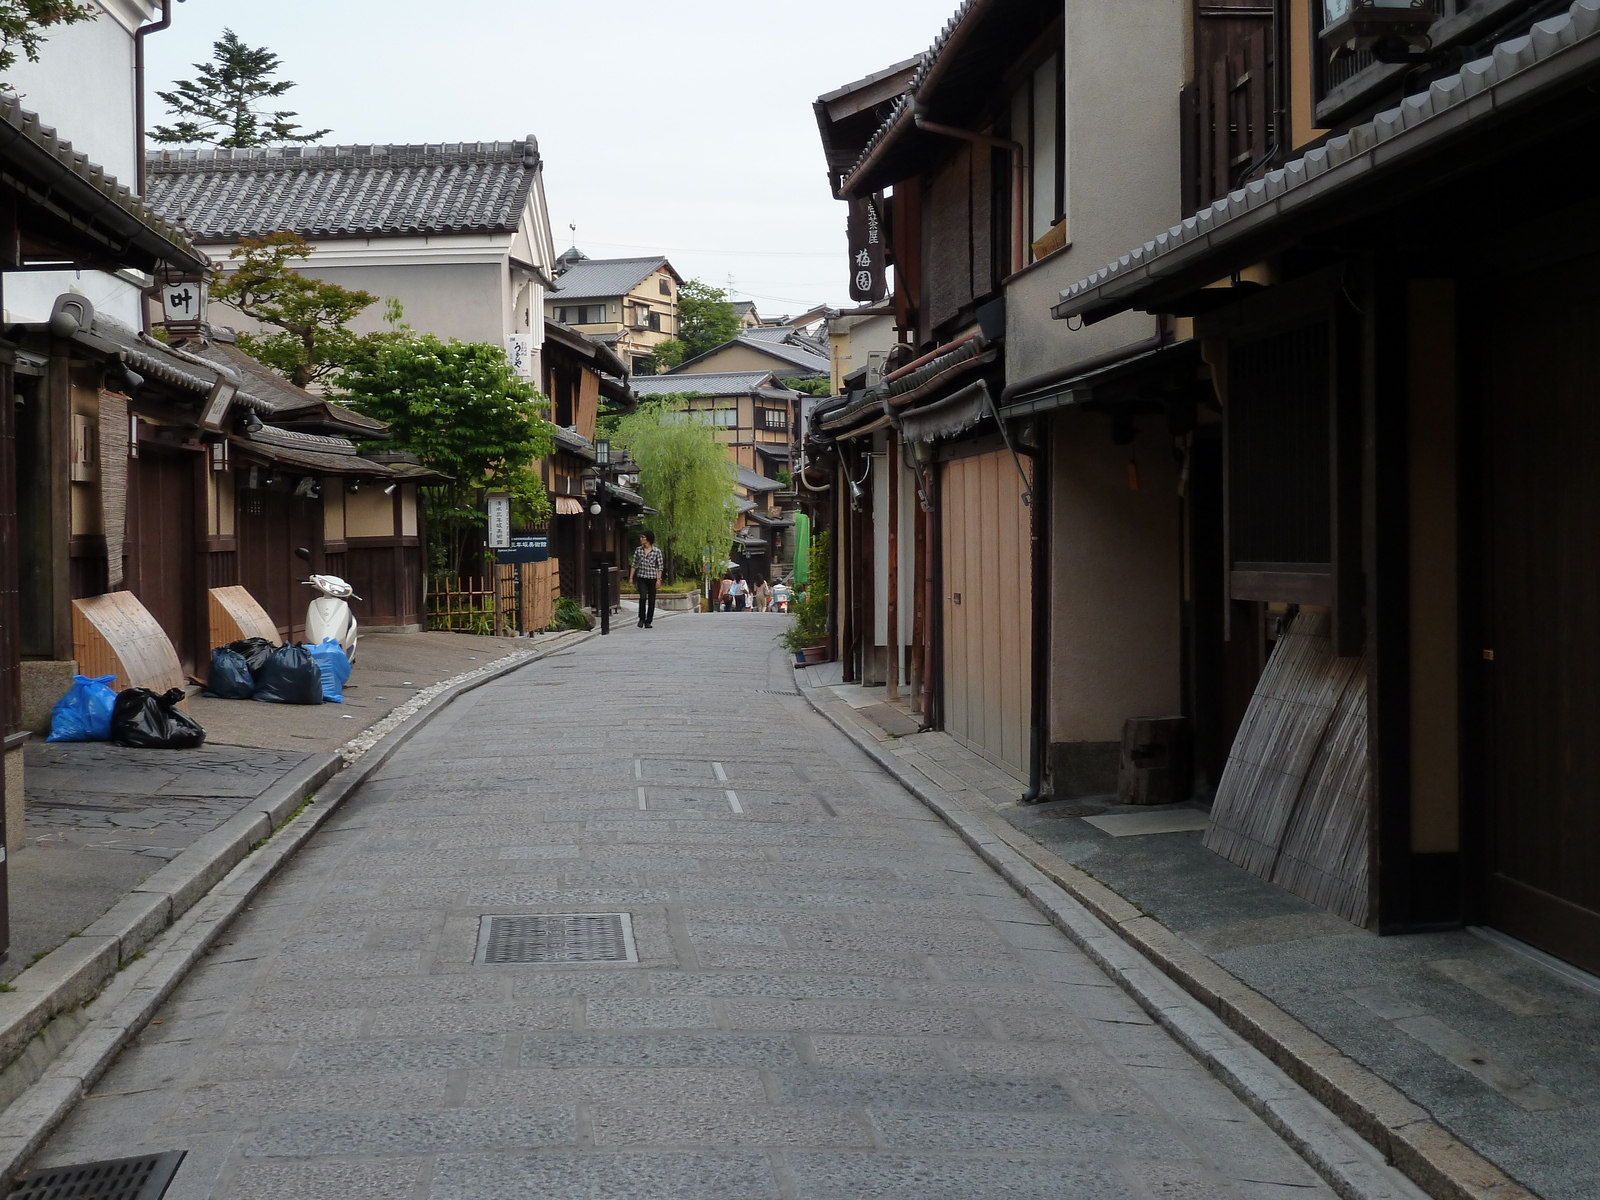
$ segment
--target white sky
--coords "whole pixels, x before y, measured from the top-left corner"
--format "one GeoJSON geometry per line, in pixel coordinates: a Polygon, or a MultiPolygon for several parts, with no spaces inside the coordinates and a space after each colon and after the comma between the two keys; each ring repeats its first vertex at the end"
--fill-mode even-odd
{"type": "Polygon", "coordinates": [[[767,316],[802,311],[816,303],[847,304],[843,205],[830,196],[811,102],[820,94],[928,48],[958,0],[605,0],[457,0],[452,4],[391,0],[188,0],[176,7],[174,26],[146,40],[151,124],[168,119],[154,91],[191,72],[226,26],[252,46],[268,45],[283,58],[282,76],[300,84],[282,100],[308,128],[331,127],[330,143],[490,141],[539,137],[557,251],[570,244],[569,222],[577,225],[577,243],[594,258],[666,253],[682,275],[733,288],[767,316]]]}

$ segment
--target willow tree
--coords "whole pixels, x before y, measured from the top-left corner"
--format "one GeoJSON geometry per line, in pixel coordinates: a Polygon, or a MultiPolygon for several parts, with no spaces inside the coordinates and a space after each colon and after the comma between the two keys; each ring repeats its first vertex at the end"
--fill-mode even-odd
{"type": "Polygon", "coordinates": [[[635,413],[621,419],[613,440],[626,449],[640,467],[640,490],[645,503],[658,512],[651,520],[664,556],[669,577],[699,576],[702,563],[708,556],[726,556],[731,545],[735,514],[734,473],[724,448],[709,426],[696,419],[680,401],[645,404],[635,413]]]}

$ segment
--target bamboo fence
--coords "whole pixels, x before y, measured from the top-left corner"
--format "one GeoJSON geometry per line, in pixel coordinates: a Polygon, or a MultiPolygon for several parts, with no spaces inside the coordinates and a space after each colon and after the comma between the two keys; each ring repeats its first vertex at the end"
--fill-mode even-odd
{"type": "Polygon", "coordinates": [[[558,559],[543,562],[516,564],[497,564],[489,577],[430,576],[427,603],[429,629],[502,636],[541,631],[550,625],[560,592],[558,559]]]}

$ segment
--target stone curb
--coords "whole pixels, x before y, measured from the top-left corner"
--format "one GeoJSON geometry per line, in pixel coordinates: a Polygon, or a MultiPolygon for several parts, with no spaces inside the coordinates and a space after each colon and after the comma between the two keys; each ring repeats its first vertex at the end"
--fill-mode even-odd
{"type": "Polygon", "coordinates": [[[1374,1169],[1380,1154],[1435,1200],[1539,1200],[1442,1127],[1426,1111],[1110,889],[1036,843],[995,814],[974,813],[915,774],[852,720],[830,710],[844,704],[820,699],[796,680],[797,688],[815,710],[850,739],[951,828],[1128,992],[1133,999],[1297,1150],[1340,1195],[1351,1200],[1399,1195],[1374,1169]],[[1366,1140],[1355,1148],[1333,1128],[1336,1123],[1350,1128],[1366,1140]]]}
{"type": "Polygon", "coordinates": [[[282,787],[296,786],[293,805],[276,796],[252,806],[190,847],[88,929],[17,976],[17,993],[0,995],[0,1054],[14,1067],[29,1067],[31,1078],[0,1083],[0,1099],[12,1101],[0,1113],[0,1180],[8,1181],[41,1146],[132,1037],[138,1033],[225,928],[350,795],[420,729],[458,697],[532,663],[599,635],[588,631],[495,668],[493,664],[434,697],[344,771],[337,755],[314,771],[293,776],[282,787]],[[153,889],[148,887],[204,844],[194,863],[153,889]],[[316,792],[307,799],[303,790],[314,777],[316,792]]]}

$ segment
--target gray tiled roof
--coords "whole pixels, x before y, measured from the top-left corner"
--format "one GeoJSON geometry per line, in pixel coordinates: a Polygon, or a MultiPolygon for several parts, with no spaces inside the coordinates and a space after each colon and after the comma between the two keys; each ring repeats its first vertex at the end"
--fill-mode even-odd
{"type": "MultiPolygon", "coordinates": [[[[785,328],[781,337],[763,336],[751,336],[760,333],[769,334],[776,331],[754,330],[745,331],[733,339],[701,354],[675,368],[673,373],[691,373],[685,370],[732,347],[741,346],[769,356],[791,367],[796,367],[817,375],[825,375],[831,371],[831,358],[804,342],[793,329],[785,328]]],[[[795,372],[785,369],[784,374],[794,377],[795,372]]]]}
{"type": "Polygon", "coordinates": [[[559,304],[586,299],[606,298],[625,295],[660,267],[668,265],[665,256],[600,260],[586,259],[571,267],[557,278],[555,290],[546,297],[549,301],[559,304]]]}
{"type": "Polygon", "coordinates": [[[739,464],[729,464],[735,467],[735,474],[739,485],[748,491],[760,493],[782,490],[783,486],[780,482],[770,479],[739,464]]]}
{"type": "MultiPolygon", "coordinates": [[[[1329,139],[1323,145],[1231,193],[1061,292],[1056,317],[1070,317],[1096,307],[1102,287],[1128,279],[1130,287],[1157,266],[1163,257],[1194,241],[1214,246],[1230,232],[1225,226],[1253,211],[1274,208],[1281,211],[1306,194],[1296,190],[1329,173],[1348,175],[1370,172],[1378,146],[1478,96],[1492,104],[1495,86],[1600,31],[1600,0],[1577,0],[1567,12],[1535,24],[1529,34],[1496,45],[1488,56],[1466,63],[1459,73],[1433,82],[1427,91],[1406,97],[1397,107],[1381,112],[1371,121],[1329,139]]],[[[1333,178],[1314,191],[1325,193],[1333,178]]]]}
{"type": "Polygon", "coordinates": [[[181,218],[197,243],[226,242],[290,229],[307,237],[392,236],[436,233],[514,231],[521,220],[534,178],[542,166],[535,138],[525,141],[421,145],[318,146],[160,151],[147,154],[147,193],[150,204],[171,218],[181,218]]]}
{"type": "Polygon", "coordinates": [[[697,394],[724,396],[749,394],[772,381],[772,371],[745,371],[675,375],[633,376],[630,380],[630,387],[643,398],[658,396],[697,394]]]}

